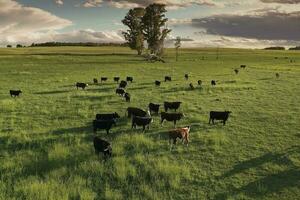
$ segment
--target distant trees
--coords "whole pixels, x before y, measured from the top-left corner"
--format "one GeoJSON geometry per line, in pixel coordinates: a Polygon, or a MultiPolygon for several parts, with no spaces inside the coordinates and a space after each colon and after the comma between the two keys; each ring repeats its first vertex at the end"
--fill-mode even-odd
{"type": "Polygon", "coordinates": [[[7,45],[7,48],[12,48],[12,45],[7,45]]]}
{"type": "Polygon", "coordinates": [[[300,50],[300,46],[295,47],[289,48],[289,50],[300,50]]]}
{"type": "Polygon", "coordinates": [[[181,38],[179,37],[177,37],[175,41],[175,45],[174,43],[176,51],[176,61],[178,61],[178,55],[179,51],[178,53],[180,46],[181,48],[181,38]]]}
{"type": "Polygon", "coordinates": [[[125,32],[123,32],[125,39],[131,48],[137,50],[139,55],[141,55],[144,48],[144,40],[146,40],[151,54],[161,56],[163,53],[164,42],[166,37],[172,31],[166,27],[166,23],[168,20],[165,16],[166,10],[164,4],[158,4],[154,3],[145,8],[147,9],[141,8],[137,8],[129,10],[129,11],[125,17],[122,21],[124,25],[126,25],[129,29],[125,32]]]}
{"type": "Polygon", "coordinates": [[[20,44],[17,44],[16,46],[17,48],[21,48],[24,47],[20,44]]]}
{"type": "Polygon", "coordinates": [[[30,47],[52,47],[69,46],[81,46],[92,47],[109,46],[117,46],[115,47],[122,46],[128,46],[128,44],[124,43],[79,43],[81,42],[76,43],[60,42],[48,42],[44,43],[32,43],[30,47]]]}
{"type": "Polygon", "coordinates": [[[125,17],[121,22],[129,28],[126,32],[121,33],[124,35],[125,39],[128,43],[129,47],[132,49],[137,50],[139,56],[140,55],[141,55],[143,51],[144,47],[144,38],[142,26],[142,17],[143,17],[145,13],[145,9],[143,8],[133,8],[135,9],[130,9],[126,16],[125,17]]]}
{"type": "Polygon", "coordinates": [[[281,47],[277,46],[278,47],[268,47],[264,49],[266,50],[285,50],[285,47],[281,47]]]}

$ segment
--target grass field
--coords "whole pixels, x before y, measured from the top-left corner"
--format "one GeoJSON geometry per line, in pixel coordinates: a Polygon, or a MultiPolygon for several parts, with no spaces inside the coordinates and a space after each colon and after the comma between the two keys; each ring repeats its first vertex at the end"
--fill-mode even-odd
{"type": "Polygon", "coordinates": [[[293,51],[274,51],[227,49],[221,49],[218,61],[215,49],[182,49],[179,60],[175,62],[174,51],[166,50],[166,63],[146,63],[133,52],[125,48],[91,48],[65,47],[63,48],[44,48],[0,49],[0,199],[35,199],[39,200],[88,199],[262,199],[300,199],[300,53],[293,51]],[[192,125],[190,136],[191,142],[188,148],[180,143],[171,152],[165,132],[174,127],[171,123],[165,123],[162,128],[159,123],[159,117],[154,117],[154,122],[150,130],[143,133],[141,129],[131,130],[130,120],[124,117],[126,107],[135,106],[145,109],[150,102],[161,103],[166,100],[171,101],[176,100],[184,102],[179,110],[187,115],[177,126],[192,125]],[[97,134],[113,144],[113,157],[105,162],[95,155],[92,143],[93,135],[91,123],[97,113],[116,112],[122,115],[118,126],[113,128],[109,136],[102,130],[97,134]],[[113,93],[117,85],[111,80],[115,76],[133,76],[135,80],[126,90],[133,96],[130,104],[113,93]],[[226,126],[220,124],[208,125],[208,116],[210,110],[231,110],[232,114],[226,126]],[[88,82],[105,75],[111,79],[106,83],[97,85],[92,84],[85,90],[76,90],[74,82],[88,82]],[[174,81],[162,84],[159,88],[154,86],[154,80],[163,80],[165,75],[171,75],[174,81]],[[21,89],[24,93],[18,98],[10,98],[9,89],[21,89]],[[195,86],[200,78],[203,82],[202,90],[198,87],[193,91],[189,90],[188,84],[193,82],[195,86]],[[248,67],[236,76],[233,70],[243,64],[248,67]],[[213,88],[209,85],[212,79],[218,80],[217,86],[213,88]],[[191,77],[189,81],[184,80],[184,73],[189,73],[191,77]],[[275,73],[280,73],[280,78],[275,78],[275,73]],[[291,64],[290,59],[297,61],[291,64]]]}

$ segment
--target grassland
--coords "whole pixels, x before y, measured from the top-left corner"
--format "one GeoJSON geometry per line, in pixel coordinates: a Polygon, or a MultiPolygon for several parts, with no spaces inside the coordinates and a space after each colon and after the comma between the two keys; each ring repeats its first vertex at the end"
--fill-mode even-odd
{"type": "Polygon", "coordinates": [[[300,53],[293,51],[272,51],[229,49],[221,49],[218,61],[215,49],[182,49],[179,60],[175,62],[174,51],[166,50],[166,63],[146,63],[133,52],[125,48],[93,48],[66,47],[62,48],[44,48],[0,49],[0,200],[17,199],[59,200],[68,199],[233,199],[300,199],[300,53]],[[174,126],[166,122],[162,128],[159,124],[159,117],[155,117],[154,123],[149,131],[131,130],[130,121],[123,116],[128,105],[146,108],[149,102],[160,103],[166,100],[179,100],[183,102],[181,109],[187,116],[178,126],[191,125],[191,142],[188,148],[180,144],[170,152],[165,132],[174,126]],[[98,135],[110,141],[113,146],[113,158],[105,162],[94,154],[92,143],[93,136],[91,122],[96,113],[116,112],[122,115],[118,126],[113,128],[110,135],[98,131],[98,135]],[[110,78],[117,76],[126,77],[127,75],[134,76],[135,82],[127,87],[133,101],[129,104],[113,93],[117,85],[110,78]],[[232,115],[226,126],[208,124],[208,114],[210,110],[226,110],[232,111],[232,115]],[[110,79],[107,83],[91,86],[85,91],[75,89],[74,82],[92,82],[93,78],[107,75],[110,79]],[[171,75],[175,81],[163,83],[160,88],[154,87],[154,80],[162,80],[165,75],[171,75]],[[203,89],[197,87],[193,92],[187,87],[190,82],[196,83],[200,79],[204,82],[203,89]],[[9,89],[21,89],[24,94],[19,98],[10,98],[9,89]],[[246,64],[247,68],[235,76],[233,70],[241,64],[246,64]],[[218,85],[213,88],[208,83],[213,79],[218,80],[218,85]],[[191,77],[189,81],[184,80],[184,73],[189,73],[191,77]],[[280,79],[275,78],[275,73],[280,73],[280,79]],[[297,62],[290,63],[290,58],[297,62]]]}

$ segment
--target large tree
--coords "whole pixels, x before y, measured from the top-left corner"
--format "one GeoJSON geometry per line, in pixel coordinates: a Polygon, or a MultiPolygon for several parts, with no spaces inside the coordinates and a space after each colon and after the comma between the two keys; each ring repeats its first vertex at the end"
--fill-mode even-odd
{"type": "Polygon", "coordinates": [[[164,41],[167,36],[171,31],[170,29],[166,28],[166,22],[169,20],[164,16],[167,11],[164,4],[151,4],[146,8],[145,13],[142,19],[143,30],[144,36],[147,41],[148,45],[148,49],[150,50],[151,54],[161,55],[163,53],[164,41]]]}
{"type": "Polygon", "coordinates": [[[130,48],[138,51],[138,55],[141,55],[144,48],[144,37],[142,27],[142,17],[144,16],[145,10],[144,8],[133,8],[135,9],[130,9],[126,16],[125,17],[121,22],[129,28],[126,32],[123,32],[125,39],[129,45],[130,48]]]}

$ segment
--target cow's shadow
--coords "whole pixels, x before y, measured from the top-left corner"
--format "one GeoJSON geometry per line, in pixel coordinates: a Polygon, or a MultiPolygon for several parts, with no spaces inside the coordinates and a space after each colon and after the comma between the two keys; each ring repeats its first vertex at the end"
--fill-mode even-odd
{"type": "Polygon", "coordinates": [[[48,95],[57,94],[61,94],[70,92],[70,90],[56,90],[52,91],[49,91],[35,92],[32,94],[43,95],[48,95]]]}

